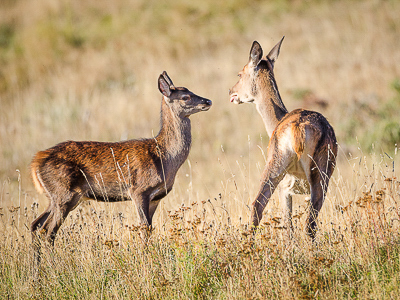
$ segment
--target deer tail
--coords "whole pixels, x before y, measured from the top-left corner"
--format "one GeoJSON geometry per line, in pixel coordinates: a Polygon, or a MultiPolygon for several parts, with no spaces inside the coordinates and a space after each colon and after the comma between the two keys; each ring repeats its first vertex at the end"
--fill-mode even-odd
{"type": "Polygon", "coordinates": [[[32,180],[37,191],[42,194],[43,193],[45,188],[40,174],[40,169],[43,164],[44,160],[48,157],[48,153],[45,151],[41,151],[36,154],[31,163],[30,167],[32,180]]]}
{"type": "Polygon", "coordinates": [[[299,160],[304,151],[305,145],[305,127],[303,126],[298,126],[301,124],[296,123],[292,123],[291,127],[292,139],[292,143],[295,153],[296,151],[296,153],[299,160]]]}

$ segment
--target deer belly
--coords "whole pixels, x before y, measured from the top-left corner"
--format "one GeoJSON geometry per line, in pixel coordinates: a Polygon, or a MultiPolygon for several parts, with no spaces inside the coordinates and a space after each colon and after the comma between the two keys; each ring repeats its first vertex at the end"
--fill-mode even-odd
{"type": "Polygon", "coordinates": [[[301,180],[307,180],[307,178],[303,168],[300,162],[295,162],[287,169],[287,173],[292,175],[301,180]]]}
{"type": "Polygon", "coordinates": [[[127,187],[125,186],[114,185],[108,186],[93,186],[89,187],[87,191],[84,195],[85,198],[94,200],[102,202],[118,202],[123,201],[132,200],[127,193],[127,187]]]}
{"type": "Polygon", "coordinates": [[[292,191],[296,194],[308,194],[310,193],[310,189],[309,184],[307,180],[307,178],[303,168],[300,162],[296,162],[288,169],[287,173],[294,176],[296,179],[294,184],[292,188],[292,191]]]}
{"type": "Polygon", "coordinates": [[[164,197],[171,191],[172,187],[173,186],[169,187],[169,188],[164,185],[160,186],[158,186],[151,192],[150,197],[150,201],[158,201],[162,199],[164,197]]]}

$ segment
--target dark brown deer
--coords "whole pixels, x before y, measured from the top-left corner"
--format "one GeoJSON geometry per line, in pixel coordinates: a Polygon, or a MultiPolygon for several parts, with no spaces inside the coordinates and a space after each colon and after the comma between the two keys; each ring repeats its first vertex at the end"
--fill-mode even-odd
{"type": "Polygon", "coordinates": [[[311,207],[307,225],[307,232],[314,239],[317,225],[316,220],[325,198],[330,178],[334,170],[337,152],[337,144],[335,134],[333,129],[324,116],[317,112],[300,109],[296,109],[289,113],[282,101],[275,81],[273,69],[279,54],[283,39],[275,46],[263,60],[263,52],[259,43],[255,41],[251,48],[249,61],[239,73],[240,79],[229,92],[231,102],[238,104],[245,103],[254,103],[264,122],[267,132],[270,137],[266,159],[266,166],[261,179],[261,185],[258,195],[252,205],[252,224],[255,228],[259,224],[263,211],[275,189],[280,182],[280,198],[284,212],[284,223],[292,229],[292,194],[311,192],[311,207]]]}
{"type": "Polygon", "coordinates": [[[153,138],[132,140],[112,143],[85,141],[81,142],[69,141],[61,143],[51,148],[37,153],[31,164],[31,173],[35,187],[40,192],[45,192],[50,201],[48,208],[32,223],[31,230],[35,239],[38,231],[47,240],[53,244],[58,230],[70,211],[78,205],[81,199],[85,198],[108,202],[125,201],[134,201],[137,207],[141,224],[151,226],[154,213],[159,203],[172,189],[177,171],[187,159],[191,145],[191,124],[189,116],[197,112],[209,110],[212,104],[210,100],[196,95],[183,87],[175,87],[165,71],[158,78],[158,88],[162,94],[161,115],[161,128],[157,136],[153,138]]]}

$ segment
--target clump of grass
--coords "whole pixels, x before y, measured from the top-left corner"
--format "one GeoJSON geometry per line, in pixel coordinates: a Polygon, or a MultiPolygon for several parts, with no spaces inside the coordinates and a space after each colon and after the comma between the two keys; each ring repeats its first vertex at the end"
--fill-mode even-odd
{"type": "Polygon", "coordinates": [[[295,215],[293,239],[287,239],[280,217],[273,214],[265,214],[261,225],[254,234],[247,228],[247,221],[239,223],[240,215],[234,215],[228,206],[226,211],[228,218],[216,219],[216,212],[223,198],[212,200],[193,200],[189,203],[168,208],[166,219],[159,218],[149,239],[144,240],[141,235],[143,228],[132,224],[135,217],[111,203],[105,207],[91,201],[73,211],[60,229],[54,248],[45,247],[39,271],[40,281],[35,280],[34,257],[28,230],[29,223],[39,214],[37,204],[28,205],[33,199],[20,199],[19,206],[2,206],[0,220],[4,224],[0,233],[0,243],[2,254],[0,258],[0,297],[5,298],[38,298],[42,299],[63,298],[160,298],[173,299],[180,297],[199,299],[259,299],[263,298],[284,299],[342,298],[347,297],[363,298],[367,297],[378,298],[395,297],[400,290],[397,275],[400,269],[399,254],[400,184],[397,166],[398,157],[377,156],[368,158],[354,157],[347,161],[351,174],[341,173],[341,167],[332,181],[326,201],[319,219],[319,231],[316,242],[312,243],[305,234],[303,226],[307,215],[307,207],[299,208],[295,215]]]}

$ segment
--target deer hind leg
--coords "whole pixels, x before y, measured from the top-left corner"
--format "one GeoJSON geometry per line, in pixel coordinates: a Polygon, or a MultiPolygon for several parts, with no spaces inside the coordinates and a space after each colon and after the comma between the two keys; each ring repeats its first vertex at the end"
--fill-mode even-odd
{"type": "MultiPolygon", "coordinates": [[[[34,261],[35,267],[36,272],[38,271],[41,259],[42,252],[41,247],[42,238],[51,245],[54,245],[54,241],[56,234],[62,223],[69,213],[79,202],[81,195],[76,193],[71,196],[66,197],[67,201],[60,205],[52,199],[46,211],[41,214],[37,219],[32,222],[31,226],[32,238],[32,242],[34,253],[34,261]]],[[[39,277],[37,272],[34,277],[39,277]]]]}
{"type": "Polygon", "coordinates": [[[328,176],[321,168],[314,167],[310,172],[310,176],[309,180],[311,193],[311,204],[307,226],[307,234],[314,240],[316,235],[317,227],[317,218],[320,211],[324,202],[326,194],[328,187],[330,177],[330,173],[328,176]]]}
{"type": "MultiPolygon", "coordinates": [[[[34,262],[36,263],[35,267],[36,271],[41,259],[41,250],[39,237],[40,233],[41,230],[39,230],[39,236],[37,230],[40,229],[49,217],[51,213],[51,205],[49,205],[49,206],[37,219],[33,221],[31,225],[32,241],[32,245],[34,252],[34,262]]],[[[39,276],[35,273],[35,277],[39,276]]]]}
{"type": "Polygon", "coordinates": [[[50,215],[51,209],[50,204],[49,207],[37,218],[32,222],[31,227],[31,231],[33,235],[35,235],[37,230],[42,227],[44,223],[50,215]]]}
{"type": "Polygon", "coordinates": [[[39,216],[31,225],[31,229],[33,236],[34,242],[37,243],[38,236],[42,236],[53,246],[56,234],[58,230],[70,211],[75,208],[81,198],[81,194],[77,193],[67,193],[64,197],[56,198],[57,197],[52,197],[50,204],[46,211],[39,216]],[[39,231],[39,234],[36,232],[39,231]]]}

